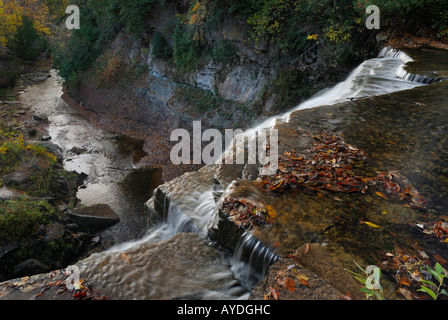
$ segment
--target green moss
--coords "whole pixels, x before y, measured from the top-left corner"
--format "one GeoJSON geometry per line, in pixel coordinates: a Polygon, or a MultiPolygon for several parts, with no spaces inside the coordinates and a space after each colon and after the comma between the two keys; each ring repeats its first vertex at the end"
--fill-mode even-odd
{"type": "Polygon", "coordinates": [[[210,91],[202,89],[201,88],[182,84],[177,86],[175,93],[176,100],[193,107],[196,112],[204,112],[213,109],[219,109],[225,102],[225,100],[215,95],[210,91]]]}
{"type": "Polygon", "coordinates": [[[51,218],[55,213],[55,209],[46,201],[36,201],[25,199],[22,199],[0,203],[0,240],[9,241],[17,241],[31,236],[37,232],[38,226],[48,224],[51,218]]]}

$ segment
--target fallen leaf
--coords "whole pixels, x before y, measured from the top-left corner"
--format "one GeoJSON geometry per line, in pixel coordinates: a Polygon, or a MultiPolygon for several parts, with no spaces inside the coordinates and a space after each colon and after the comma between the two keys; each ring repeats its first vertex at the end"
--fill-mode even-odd
{"type": "Polygon", "coordinates": [[[404,288],[401,288],[400,286],[399,290],[402,295],[408,300],[413,300],[412,295],[410,291],[404,288]]]}
{"type": "Polygon", "coordinates": [[[267,213],[269,216],[269,217],[274,219],[277,218],[277,214],[274,208],[270,205],[266,205],[265,207],[267,211],[267,213]]]}
{"type": "Polygon", "coordinates": [[[411,283],[410,279],[407,277],[403,277],[398,279],[398,283],[409,287],[411,283]]]}
{"type": "Polygon", "coordinates": [[[269,295],[273,295],[271,296],[275,299],[273,300],[278,300],[278,294],[274,288],[272,287],[270,287],[270,290],[269,295]]]}
{"type": "Polygon", "coordinates": [[[382,193],[378,191],[375,191],[376,194],[381,197],[387,200],[389,199],[382,193]]]}
{"type": "Polygon", "coordinates": [[[121,260],[126,263],[130,264],[130,259],[125,253],[121,253],[120,256],[121,260]]]}
{"type": "Polygon", "coordinates": [[[438,254],[434,254],[433,257],[434,255],[435,260],[437,260],[440,264],[444,265],[448,262],[438,254]]]}
{"type": "Polygon", "coordinates": [[[309,287],[308,279],[309,279],[308,277],[302,274],[298,274],[297,276],[296,274],[296,277],[299,281],[300,283],[309,287]]]}
{"type": "Polygon", "coordinates": [[[381,227],[371,222],[365,221],[363,221],[361,222],[373,228],[381,228],[381,227]]]}
{"type": "Polygon", "coordinates": [[[423,259],[429,259],[429,256],[423,251],[419,251],[420,254],[423,259]]]}
{"type": "Polygon", "coordinates": [[[294,293],[296,286],[295,282],[292,279],[288,278],[286,280],[286,286],[288,290],[292,293],[294,293]]]}
{"type": "Polygon", "coordinates": [[[76,290],[80,290],[78,289],[84,288],[83,283],[84,283],[84,279],[80,279],[79,281],[74,282],[74,289],[76,290]]]}
{"type": "Polygon", "coordinates": [[[297,278],[300,280],[304,280],[307,281],[309,279],[306,275],[302,274],[297,274],[296,277],[297,278]]]}

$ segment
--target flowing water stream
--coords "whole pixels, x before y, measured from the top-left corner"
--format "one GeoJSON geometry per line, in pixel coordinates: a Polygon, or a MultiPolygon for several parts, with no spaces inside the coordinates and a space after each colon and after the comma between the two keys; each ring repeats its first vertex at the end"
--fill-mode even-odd
{"type": "MultiPolygon", "coordinates": [[[[153,222],[144,210],[143,204],[147,199],[135,196],[133,189],[143,188],[150,189],[155,183],[150,181],[144,186],[124,186],[120,183],[133,168],[132,153],[122,151],[123,144],[136,143],[130,140],[125,140],[95,127],[86,119],[72,110],[61,98],[62,88],[53,70],[52,77],[43,83],[31,87],[21,94],[21,102],[33,106],[34,113],[46,115],[49,121],[48,130],[53,142],[62,147],[65,158],[64,163],[66,169],[87,173],[86,189],[79,189],[78,196],[83,204],[108,203],[120,216],[121,222],[105,232],[103,236],[114,245],[104,252],[97,253],[78,263],[83,278],[88,279],[101,292],[116,299],[149,299],[172,298],[217,299],[246,299],[251,289],[261,278],[269,264],[279,258],[247,233],[241,238],[233,257],[208,240],[207,227],[216,209],[212,188],[201,189],[194,183],[179,186],[184,194],[167,205],[164,221],[153,222]],[[262,267],[252,269],[242,262],[244,256],[254,264],[262,267]],[[74,146],[85,151],[78,154],[71,151],[74,146]]],[[[376,58],[365,61],[351,73],[345,81],[316,95],[285,114],[267,120],[244,134],[250,135],[257,130],[281,122],[288,122],[291,114],[295,111],[360,99],[423,86],[431,81],[432,77],[416,77],[404,67],[413,60],[407,53],[384,48],[376,58]]]]}

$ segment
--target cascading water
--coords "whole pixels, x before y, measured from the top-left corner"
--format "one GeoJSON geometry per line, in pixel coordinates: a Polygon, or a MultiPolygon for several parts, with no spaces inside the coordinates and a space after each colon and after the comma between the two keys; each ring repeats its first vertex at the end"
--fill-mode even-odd
{"type": "MultiPolygon", "coordinates": [[[[406,64],[414,60],[408,55],[402,51],[387,47],[381,50],[377,57],[364,62],[351,72],[347,79],[331,88],[325,89],[281,116],[275,116],[241,134],[250,139],[255,139],[255,135],[259,130],[272,127],[278,122],[288,122],[290,114],[294,111],[345,102],[349,100],[360,99],[410,89],[437,81],[437,79],[408,73],[405,69],[406,64]]],[[[242,282],[249,286],[259,281],[270,265],[280,258],[266,247],[258,240],[246,232],[240,240],[235,250],[232,266],[232,270],[242,282]]],[[[224,158],[228,156],[228,148],[224,153],[224,158]]]]}
{"type": "MultiPolygon", "coordinates": [[[[191,179],[191,175],[185,178],[172,183],[165,190],[161,212],[157,212],[165,219],[150,226],[145,236],[138,240],[129,241],[115,246],[104,252],[97,253],[78,263],[82,277],[88,279],[98,289],[103,289],[106,295],[110,294],[113,298],[134,299],[177,298],[194,294],[194,298],[210,299],[231,298],[246,298],[252,286],[258,282],[271,264],[280,258],[249,233],[244,233],[234,251],[233,257],[216,249],[207,237],[207,225],[217,212],[217,205],[214,199],[212,179],[191,179]]],[[[346,80],[329,89],[320,92],[285,114],[271,118],[243,134],[249,136],[263,128],[271,127],[278,121],[287,122],[289,114],[293,111],[344,102],[350,99],[359,99],[422,86],[430,80],[405,72],[404,65],[412,60],[408,55],[400,51],[385,47],[376,58],[365,61],[350,74],[346,80]]],[[[213,175],[213,170],[198,175],[213,175]]]]}
{"type": "Polygon", "coordinates": [[[235,250],[232,261],[232,270],[237,277],[243,284],[245,286],[250,288],[256,285],[266,273],[270,265],[274,263],[281,258],[265,246],[257,239],[247,232],[242,235],[235,250]]]}
{"type": "MultiPolygon", "coordinates": [[[[371,59],[364,62],[351,73],[346,80],[331,88],[322,91],[306,101],[300,104],[288,113],[269,119],[256,127],[246,131],[244,135],[251,137],[258,130],[272,126],[278,121],[288,121],[288,114],[293,111],[344,102],[348,99],[359,99],[414,88],[425,84],[423,82],[409,81],[410,79],[419,80],[418,78],[408,76],[404,68],[405,64],[413,59],[403,52],[385,47],[380,53],[377,58],[371,59]]],[[[197,194],[198,184],[194,182],[186,186],[183,179],[181,189],[170,189],[165,191],[163,214],[165,221],[149,230],[147,237],[139,241],[112,248],[109,252],[119,252],[126,249],[133,248],[161,241],[165,241],[176,234],[184,232],[192,232],[207,238],[207,224],[217,211],[217,205],[213,197],[213,189],[211,185],[206,189],[197,194]],[[170,194],[176,197],[170,200],[170,194]]],[[[229,264],[230,269],[235,276],[245,287],[250,289],[263,277],[269,266],[280,258],[249,233],[244,233],[240,239],[229,264]]]]}
{"type": "Polygon", "coordinates": [[[250,136],[261,129],[271,127],[277,122],[288,121],[289,114],[294,111],[326,105],[330,105],[356,99],[361,99],[394,92],[411,89],[432,82],[428,77],[418,76],[407,73],[404,68],[407,63],[412,61],[411,57],[402,51],[387,47],[381,50],[377,57],[365,61],[352,71],[345,81],[341,82],[333,87],[320,91],[309,99],[301,103],[291,110],[281,115],[275,116],[264,121],[258,125],[246,131],[243,135],[250,136]]]}

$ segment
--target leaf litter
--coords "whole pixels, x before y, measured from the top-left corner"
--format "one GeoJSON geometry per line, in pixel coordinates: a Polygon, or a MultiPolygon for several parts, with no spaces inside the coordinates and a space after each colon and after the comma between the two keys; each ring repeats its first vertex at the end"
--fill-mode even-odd
{"type": "MultiPolygon", "coordinates": [[[[304,189],[315,191],[320,198],[324,192],[337,192],[352,193],[357,192],[366,193],[369,188],[377,189],[374,193],[378,196],[387,200],[393,199],[404,202],[408,206],[418,208],[425,208],[426,200],[397,171],[379,172],[373,177],[363,176],[355,173],[354,165],[362,163],[366,158],[365,152],[347,143],[337,134],[330,132],[320,132],[314,137],[314,144],[307,154],[299,154],[294,150],[286,151],[279,156],[277,173],[260,177],[253,183],[265,192],[288,193],[299,192],[304,189]]],[[[335,196],[337,201],[341,200],[335,196]]]]}

